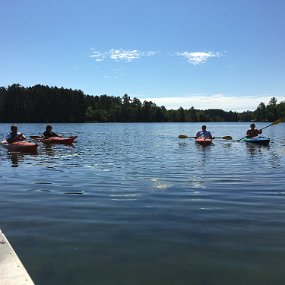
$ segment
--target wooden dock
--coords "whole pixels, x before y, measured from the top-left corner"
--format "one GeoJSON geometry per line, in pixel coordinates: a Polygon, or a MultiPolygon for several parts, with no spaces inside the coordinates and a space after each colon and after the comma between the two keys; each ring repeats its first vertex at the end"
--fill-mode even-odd
{"type": "Polygon", "coordinates": [[[15,252],[7,239],[0,229],[0,285],[34,285],[34,283],[15,252]]]}

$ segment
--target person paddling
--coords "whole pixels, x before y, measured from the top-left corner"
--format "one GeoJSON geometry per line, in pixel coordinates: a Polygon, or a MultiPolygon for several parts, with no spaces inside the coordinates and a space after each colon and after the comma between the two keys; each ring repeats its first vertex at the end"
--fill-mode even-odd
{"type": "Polygon", "coordinates": [[[61,136],[57,134],[52,131],[52,127],[51,125],[47,125],[46,128],[46,130],[43,134],[44,138],[56,137],[60,137],[61,136]]]}
{"type": "Polygon", "coordinates": [[[18,129],[16,125],[12,125],[11,128],[11,132],[8,133],[6,137],[6,141],[9,143],[13,143],[13,142],[26,140],[26,137],[20,132],[18,132],[18,129]]]}
{"type": "Polygon", "coordinates": [[[213,139],[212,134],[211,136],[211,132],[206,130],[206,125],[203,125],[202,128],[202,130],[197,132],[195,137],[196,139],[200,137],[208,138],[213,139]]]}
{"type": "Polygon", "coordinates": [[[253,122],[250,126],[250,130],[249,128],[246,133],[246,137],[250,138],[255,137],[262,133],[262,129],[258,130],[257,128],[256,130],[256,126],[253,122]]]}

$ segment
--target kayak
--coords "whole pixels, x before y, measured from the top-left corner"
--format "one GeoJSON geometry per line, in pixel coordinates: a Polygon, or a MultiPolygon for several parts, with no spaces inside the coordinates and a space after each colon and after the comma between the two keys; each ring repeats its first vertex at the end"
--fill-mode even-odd
{"type": "Polygon", "coordinates": [[[201,145],[208,145],[212,144],[212,139],[209,138],[199,137],[195,139],[195,142],[201,145]]]}
{"type": "Polygon", "coordinates": [[[1,145],[9,151],[12,152],[17,152],[32,153],[37,151],[37,149],[38,145],[35,143],[24,141],[18,141],[11,143],[9,143],[5,140],[4,140],[0,142],[1,145]]]}
{"type": "Polygon", "coordinates": [[[246,137],[242,139],[242,141],[255,144],[262,145],[269,145],[270,139],[271,138],[261,137],[254,137],[250,138],[246,137]]]}
{"type": "Polygon", "coordinates": [[[77,137],[78,136],[75,136],[66,138],[60,137],[50,137],[46,139],[40,139],[39,141],[43,142],[43,143],[60,144],[72,144],[75,140],[77,137]]]}

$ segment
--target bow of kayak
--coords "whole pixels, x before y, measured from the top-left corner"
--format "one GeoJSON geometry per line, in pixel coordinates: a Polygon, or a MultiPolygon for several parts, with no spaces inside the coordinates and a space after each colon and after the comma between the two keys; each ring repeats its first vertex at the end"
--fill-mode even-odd
{"type": "Polygon", "coordinates": [[[37,150],[38,145],[35,143],[24,141],[18,141],[11,143],[9,143],[5,140],[4,140],[0,142],[0,143],[4,148],[11,152],[16,152],[31,153],[35,153],[37,150]]]}
{"type": "Polygon", "coordinates": [[[197,139],[196,137],[195,142],[201,145],[208,145],[212,144],[212,139],[208,138],[200,137],[198,138],[197,139]]]}
{"type": "Polygon", "coordinates": [[[77,137],[78,136],[73,136],[71,137],[66,138],[60,137],[52,137],[45,139],[40,140],[44,143],[59,144],[72,144],[75,140],[77,137]]]}
{"type": "Polygon", "coordinates": [[[243,141],[249,143],[261,145],[269,145],[270,141],[270,138],[262,137],[254,137],[250,138],[246,137],[241,140],[243,141]]]}

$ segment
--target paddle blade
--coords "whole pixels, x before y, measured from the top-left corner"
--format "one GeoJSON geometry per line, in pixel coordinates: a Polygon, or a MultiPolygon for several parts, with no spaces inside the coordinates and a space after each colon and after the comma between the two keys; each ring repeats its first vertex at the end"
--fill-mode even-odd
{"type": "Polygon", "coordinates": [[[188,136],[186,135],[179,135],[178,138],[183,139],[188,138],[188,136]]]}
{"type": "Polygon", "coordinates": [[[38,142],[42,142],[44,140],[42,136],[38,136],[34,135],[35,136],[29,136],[31,140],[32,139],[34,141],[38,142]]]}
{"type": "Polygon", "coordinates": [[[225,136],[221,138],[224,138],[222,139],[228,140],[232,140],[232,137],[230,136],[225,136]]]}
{"type": "Polygon", "coordinates": [[[259,129],[262,130],[266,128],[270,127],[270,126],[279,124],[281,122],[281,118],[277,120],[263,128],[259,129]]]}
{"type": "Polygon", "coordinates": [[[280,123],[281,122],[281,118],[277,120],[272,123],[271,125],[276,125],[280,123]]]}

